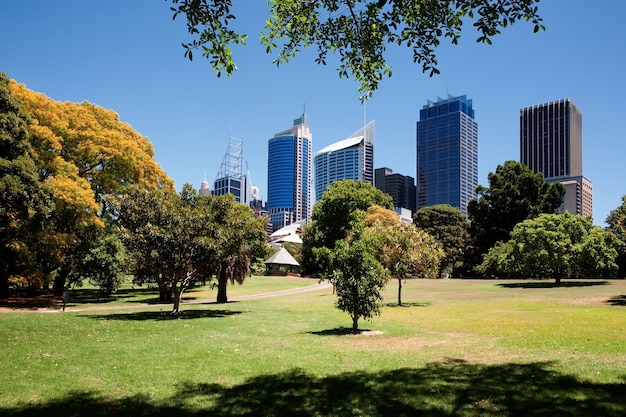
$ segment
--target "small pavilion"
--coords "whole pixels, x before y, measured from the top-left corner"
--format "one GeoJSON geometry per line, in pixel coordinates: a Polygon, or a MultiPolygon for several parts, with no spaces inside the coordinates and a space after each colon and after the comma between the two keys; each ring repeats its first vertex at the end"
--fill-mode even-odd
{"type": "Polygon", "coordinates": [[[300,277],[300,265],[284,247],[281,247],[279,251],[272,255],[269,259],[265,260],[266,270],[266,275],[279,276],[293,276],[300,277]]]}

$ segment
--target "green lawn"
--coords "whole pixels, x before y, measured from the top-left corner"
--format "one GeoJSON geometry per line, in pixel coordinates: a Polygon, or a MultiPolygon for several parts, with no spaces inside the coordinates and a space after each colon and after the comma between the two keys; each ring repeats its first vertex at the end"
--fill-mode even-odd
{"type": "MultiPolygon", "coordinates": [[[[343,330],[351,326],[350,316],[335,309],[332,289],[260,299],[242,299],[226,304],[205,303],[184,305],[182,317],[170,318],[167,305],[155,304],[155,292],[125,289],[104,303],[98,303],[93,289],[73,290],[69,312],[13,312],[0,315],[0,416],[107,416],[331,416],[626,416],[626,280],[567,281],[558,289],[549,281],[410,280],[402,292],[403,306],[397,306],[397,281],[389,283],[381,316],[359,324],[366,332],[355,336],[343,330]]],[[[251,277],[241,286],[229,286],[230,299],[316,284],[315,280],[291,278],[251,277]]],[[[199,286],[188,293],[189,301],[215,300],[215,290],[199,286]]]]}

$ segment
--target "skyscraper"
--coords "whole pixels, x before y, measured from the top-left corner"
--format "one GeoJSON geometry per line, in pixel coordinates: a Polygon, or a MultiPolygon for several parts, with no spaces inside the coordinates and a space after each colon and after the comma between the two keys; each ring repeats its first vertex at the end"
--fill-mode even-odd
{"type": "Polygon", "coordinates": [[[277,133],[268,143],[268,197],[267,208],[269,212],[270,220],[274,226],[274,231],[294,222],[306,221],[310,218],[312,203],[312,136],[307,124],[306,113],[299,118],[294,120],[293,125],[290,129],[277,133]]]}
{"type": "Polygon", "coordinates": [[[238,202],[248,204],[250,200],[250,192],[249,188],[251,185],[248,177],[243,175],[243,139],[229,135],[229,145],[215,180],[211,194],[218,196],[226,194],[232,194],[238,202]]]}
{"type": "Polygon", "coordinates": [[[417,123],[417,205],[416,209],[437,204],[449,204],[460,209],[463,213],[467,213],[467,203],[476,196],[474,190],[478,183],[478,130],[471,99],[467,99],[465,95],[456,97],[449,95],[447,99],[439,98],[437,102],[429,101],[420,111],[420,119],[417,123]]]}
{"type": "Polygon", "coordinates": [[[592,214],[592,183],[583,176],[582,163],[582,113],[569,98],[524,108],[520,110],[520,161],[536,173],[542,173],[546,181],[553,182],[561,182],[567,190],[561,210],[584,216],[592,214]]]}
{"type": "Polygon", "coordinates": [[[413,177],[403,175],[398,173],[394,173],[389,167],[375,169],[375,187],[392,197],[393,203],[395,208],[403,208],[408,210],[412,213],[414,213],[416,208],[416,189],[415,182],[413,177]]]}
{"type": "Polygon", "coordinates": [[[315,154],[314,160],[316,201],[320,199],[323,193],[329,185],[338,180],[351,179],[356,181],[362,180],[373,184],[373,166],[375,121],[372,121],[346,139],[327,146],[315,154]]]}

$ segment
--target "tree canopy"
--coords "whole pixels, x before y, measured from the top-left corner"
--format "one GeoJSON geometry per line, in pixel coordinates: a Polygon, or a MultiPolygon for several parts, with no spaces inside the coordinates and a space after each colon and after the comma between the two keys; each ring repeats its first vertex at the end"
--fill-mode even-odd
{"type": "Polygon", "coordinates": [[[9,80],[4,73],[0,73],[0,298],[9,297],[10,277],[27,280],[27,276],[32,276],[36,267],[36,256],[33,247],[41,238],[40,232],[53,206],[50,187],[39,180],[38,162],[30,144],[28,127],[30,122],[26,113],[15,96],[11,93],[9,80]]]}
{"type": "Polygon", "coordinates": [[[526,220],[516,225],[511,234],[510,240],[496,244],[486,255],[479,269],[486,273],[533,278],[554,278],[558,286],[562,279],[574,277],[614,277],[618,269],[615,260],[617,253],[615,236],[593,225],[590,218],[563,213],[565,214],[542,214],[535,218],[526,220]]]}
{"type": "Polygon", "coordinates": [[[421,208],[414,216],[414,223],[418,228],[427,232],[432,236],[440,243],[445,254],[440,263],[439,272],[439,276],[448,273],[453,273],[461,267],[466,245],[469,243],[469,222],[466,216],[459,209],[446,204],[440,204],[421,208]]]}
{"type": "Polygon", "coordinates": [[[540,173],[534,173],[524,164],[514,161],[507,161],[502,165],[498,165],[495,172],[489,173],[488,177],[489,187],[477,186],[478,199],[470,201],[467,209],[470,222],[470,233],[472,241],[472,246],[466,258],[468,266],[480,264],[480,257],[499,241],[505,241],[509,239],[510,233],[517,224],[527,219],[531,219],[543,213],[556,213],[562,203],[565,192],[563,185],[559,183],[549,183],[545,181],[540,173]]]}
{"type": "MultiPolygon", "coordinates": [[[[54,275],[54,290],[61,295],[68,276],[73,283],[80,283],[79,275],[90,277],[108,290],[115,289],[116,272],[106,275],[94,275],[93,267],[105,261],[108,252],[110,262],[123,254],[112,252],[120,246],[106,238],[110,246],[97,249],[93,244],[105,231],[92,227],[104,228],[109,212],[105,196],[120,194],[125,186],[134,185],[146,189],[173,189],[173,182],[154,160],[154,150],[149,141],[120,120],[116,113],[86,102],[80,104],[54,101],[42,94],[33,92],[24,86],[2,75],[1,87],[3,99],[2,118],[12,122],[3,129],[3,151],[9,152],[14,171],[19,164],[22,173],[19,182],[15,175],[3,175],[2,180],[6,185],[10,182],[13,196],[1,199],[5,205],[22,195],[27,204],[20,203],[20,207],[28,210],[29,224],[37,223],[35,230],[28,230],[27,224],[12,222],[14,232],[30,237],[29,242],[12,237],[12,249],[21,248],[10,259],[19,260],[21,266],[9,273],[22,288],[47,289],[54,275]],[[71,261],[88,253],[92,257],[90,262],[71,261]],[[109,276],[112,280],[106,284],[101,278],[109,276]],[[9,151],[9,143],[16,149],[9,151]]],[[[7,282],[3,277],[0,282],[7,282]]]]}
{"type": "MultiPolygon", "coordinates": [[[[476,41],[489,44],[502,29],[519,21],[531,22],[535,33],[544,29],[537,5],[540,0],[412,0],[275,0],[268,3],[269,12],[260,38],[268,54],[277,53],[274,62],[279,66],[286,63],[304,48],[317,47],[316,64],[326,65],[330,53],[339,55],[338,75],[343,78],[352,77],[360,84],[359,90],[362,100],[370,97],[384,76],[392,76],[392,67],[387,61],[387,49],[393,46],[404,46],[411,50],[413,61],[422,66],[422,71],[431,75],[438,74],[436,50],[443,39],[448,38],[452,44],[458,44],[464,26],[472,25],[477,33],[476,41]]],[[[194,0],[171,0],[174,19],[180,15],[186,19],[188,32],[193,38],[191,42],[183,43],[186,58],[193,59],[194,51],[198,50],[208,59],[219,77],[223,72],[230,76],[237,68],[232,55],[231,46],[245,45],[248,35],[233,30],[231,23],[236,20],[231,0],[202,1],[194,0]]]]}
{"type": "Polygon", "coordinates": [[[324,267],[323,253],[333,248],[336,242],[347,237],[352,228],[353,215],[358,210],[365,212],[372,206],[376,205],[389,209],[393,208],[391,196],[384,193],[370,184],[362,181],[346,180],[334,181],[326,190],[313,208],[311,224],[305,227],[303,236],[302,259],[303,273],[308,274],[322,271],[324,267]]]}
{"type": "Polygon", "coordinates": [[[615,235],[615,236],[621,243],[618,247],[618,256],[617,261],[619,268],[618,276],[626,276],[626,194],[622,198],[622,204],[612,211],[611,211],[606,220],[608,226],[607,230],[615,235]]]}

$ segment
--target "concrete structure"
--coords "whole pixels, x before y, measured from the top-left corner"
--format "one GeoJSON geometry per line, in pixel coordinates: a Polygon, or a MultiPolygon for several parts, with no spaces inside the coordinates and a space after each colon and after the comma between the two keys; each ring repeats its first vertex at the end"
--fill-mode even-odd
{"type": "Polygon", "coordinates": [[[267,208],[275,231],[294,222],[303,220],[307,221],[310,217],[312,205],[312,135],[307,124],[306,113],[299,118],[295,119],[291,128],[276,134],[268,143],[268,193],[267,208]]]}
{"type": "Polygon", "coordinates": [[[566,193],[561,210],[583,216],[592,215],[593,204],[592,199],[593,194],[591,182],[583,176],[582,159],[582,113],[569,98],[524,108],[520,110],[520,162],[526,165],[535,173],[542,173],[546,181],[553,182],[560,182],[566,187],[566,193]]]}
{"type": "Polygon", "coordinates": [[[449,204],[460,209],[463,213],[467,213],[467,203],[476,196],[474,191],[478,183],[478,128],[471,99],[464,96],[448,96],[447,100],[439,98],[437,102],[429,101],[420,111],[420,119],[417,123],[417,200],[416,209],[437,204],[449,204]]]}
{"type": "Polygon", "coordinates": [[[349,179],[357,181],[362,180],[370,183],[374,182],[373,170],[374,138],[375,122],[372,121],[346,139],[332,144],[324,148],[315,154],[314,159],[316,201],[320,199],[325,189],[335,181],[349,179]]]}

